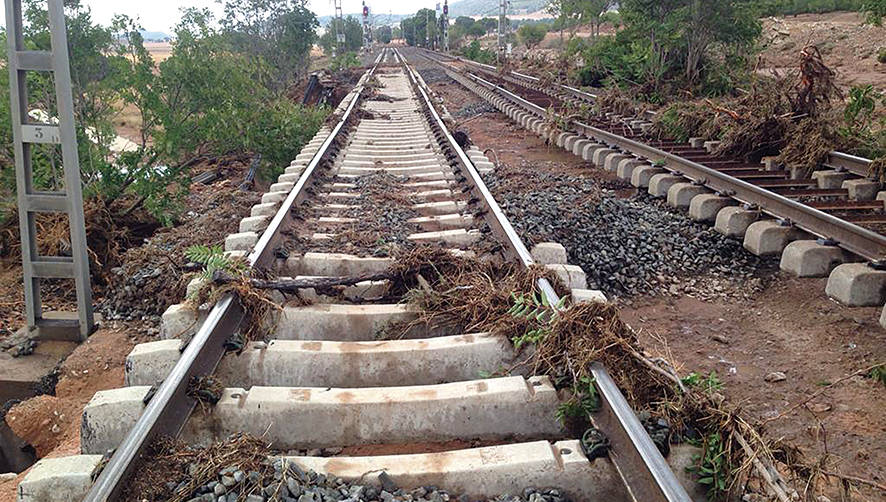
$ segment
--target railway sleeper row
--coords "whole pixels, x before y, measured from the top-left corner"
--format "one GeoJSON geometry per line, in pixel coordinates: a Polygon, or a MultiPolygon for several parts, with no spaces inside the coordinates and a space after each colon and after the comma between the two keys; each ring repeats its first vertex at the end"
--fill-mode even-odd
{"type": "MultiPolygon", "coordinates": [[[[491,104],[520,125],[599,168],[614,172],[620,178],[658,198],[664,198],[670,206],[688,211],[694,221],[712,223],[718,232],[730,237],[741,239],[746,250],[758,256],[781,256],[780,268],[798,277],[807,278],[828,278],[825,291],[828,296],[850,307],[883,307],[880,324],[886,326],[886,268],[870,263],[838,246],[836,242],[818,238],[792,225],[788,221],[769,218],[758,209],[739,204],[735,199],[715,193],[702,185],[656,165],[648,159],[638,157],[572,132],[552,128],[546,120],[444,66],[446,73],[453,79],[491,104]]],[[[840,176],[843,185],[841,194],[858,200],[871,199],[880,185],[865,179],[848,179],[844,172],[840,176]]],[[[700,146],[707,151],[714,148],[713,142],[703,143],[695,137],[689,148],[700,146]]],[[[875,208],[881,212],[886,192],[879,192],[875,208]]],[[[639,129],[647,128],[650,124],[640,118],[630,124],[639,129]]],[[[831,171],[822,171],[821,179],[828,179],[831,171]]]]}
{"type": "MultiPolygon", "coordinates": [[[[378,484],[377,473],[382,471],[401,488],[431,486],[475,497],[494,497],[504,493],[520,493],[524,487],[555,488],[579,501],[632,499],[625,482],[633,473],[619,471],[609,458],[587,459],[579,440],[569,439],[554,414],[563,398],[546,375],[515,375],[498,378],[479,378],[479,372],[509,365],[518,357],[508,339],[486,333],[455,333],[432,326],[417,326],[406,339],[380,340],[376,336],[392,323],[414,319],[418,314],[405,304],[378,302],[387,294],[385,280],[351,285],[342,301],[315,294],[311,305],[281,305],[281,311],[270,321],[270,340],[248,342],[240,354],[227,353],[214,375],[224,388],[216,405],[194,412],[179,438],[195,445],[208,445],[238,431],[266,438],[288,463],[340,478],[378,484]],[[409,445],[405,454],[372,456],[309,456],[318,449],[391,444],[409,445]],[[426,445],[451,441],[479,446],[438,452],[426,445]]],[[[402,188],[423,201],[412,208],[418,214],[412,222],[423,230],[409,235],[410,240],[433,243],[456,253],[473,253],[472,245],[490,235],[481,231],[470,205],[420,110],[418,99],[402,66],[381,67],[376,75],[389,101],[362,101],[361,109],[386,118],[360,120],[331,169],[331,181],[318,185],[311,205],[317,210],[302,227],[323,230],[303,235],[305,241],[318,246],[334,236],[337,228],[354,222],[340,215],[359,208],[362,200],[355,192],[357,177],[380,171],[402,175],[402,188]]],[[[118,447],[144,410],[153,386],[164,379],[178,360],[186,337],[197,330],[206,313],[183,304],[173,306],[162,316],[162,340],[137,345],[126,360],[125,387],[98,392],[84,409],[81,431],[81,455],[40,460],[20,484],[18,500],[48,502],[80,499],[88,492],[105,453],[118,447]]],[[[256,243],[331,130],[324,127],[306,146],[224,244],[228,255],[244,256],[256,243]]],[[[351,276],[386,270],[391,258],[310,250],[277,260],[277,273],[291,277],[351,276]]],[[[532,255],[560,275],[577,300],[606,301],[600,292],[588,290],[583,270],[567,263],[563,246],[551,243],[536,246],[532,255]]],[[[674,446],[668,461],[686,489],[700,498],[698,487],[684,472],[697,448],[674,446]]],[[[476,148],[467,150],[480,170],[495,168],[476,148]]],[[[340,114],[357,94],[350,93],[336,111],[340,114]]],[[[190,295],[202,286],[196,279],[188,287],[190,295]]]]}

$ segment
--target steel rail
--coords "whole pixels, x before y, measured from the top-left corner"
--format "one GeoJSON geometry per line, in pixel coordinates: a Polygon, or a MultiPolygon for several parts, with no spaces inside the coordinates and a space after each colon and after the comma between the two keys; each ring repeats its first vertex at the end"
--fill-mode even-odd
{"type": "MultiPolygon", "coordinates": [[[[602,402],[601,409],[592,416],[593,424],[607,435],[616,454],[610,457],[631,496],[638,501],[687,502],[691,499],[672,471],[616,384],[602,365],[595,363],[590,368],[602,402]]],[[[414,84],[423,98],[423,106],[427,108],[434,120],[435,129],[442,132],[449,146],[457,155],[460,170],[465,174],[475,193],[489,209],[486,215],[486,220],[500,241],[507,245],[527,268],[535,263],[528,250],[489,190],[476,168],[448,131],[432,103],[428,93],[420,84],[415,71],[396,50],[395,52],[403,61],[414,84]]],[[[561,299],[547,279],[541,278],[537,284],[551,305],[558,305],[561,299]]]]}
{"type": "MultiPolygon", "coordinates": [[[[224,342],[237,331],[244,318],[244,311],[236,297],[230,293],[225,295],[216,303],[172,370],[151,399],[137,421],[101,472],[83,502],[104,502],[118,497],[135,465],[154,439],[164,436],[178,436],[195,406],[195,401],[186,394],[191,378],[212,374],[225,352],[224,342]]],[[[319,163],[326,154],[335,138],[349,118],[359,99],[366,80],[373,74],[381,59],[384,50],[376,59],[374,65],[363,76],[354,90],[350,103],[335,127],[315,154],[311,161],[259,240],[248,258],[250,268],[266,265],[273,256],[273,244],[280,229],[289,216],[290,210],[296,202],[303,198],[319,163]]]]}
{"type": "Polygon", "coordinates": [[[861,177],[870,177],[869,167],[872,160],[857,156],[836,151],[833,151],[828,154],[828,158],[824,163],[825,166],[837,169],[842,169],[861,177]]]}
{"type": "MultiPolygon", "coordinates": [[[[663,162],[663,168],[691,179],[696,183],[703,185],[716,192],[752,206],[778,219],[784,220],[816,236],[832,240],[845,249],[868,260],[877,261],[886,258],[886,237],[801,203],[703,165],[639,142],[577,121],[572,121],[570,125],[576,133],[653,162],[663,162]]],[[[468,77],[479,85],[493,91],[542,118],[546,116],[547,110],[532,103],[504,88],[486,80],[475,74],[468,73],[468,77]]]]}
{"type": "MultiPolygon", "coordinates": [[[[838,151],[830,151],[823,165],[831,168],[844,170],[859,177],[870,178],[869,166],[872,160],[838,151]]],[[[582,101],[589,102],[597,99],[596,95],[568,85],[557,84],[562,90],[566,91],[582,101]]],[[[457,56],[447,56],[452,60],[459,61],[469,65],[474,66],[489,74],[498,75],[497,67],[457,56]]],[[[514,71],[509,73],[529,83],[540,84],[540,78],[514,71]]],[[[648,118],[656,116],[657,112],[650,110],[643,112],[648,118]]],[[[436,56],[440,54],[424,50],[436,56]]],[[[536,89],[544,93],[545,89],[536,89]]]]}
{"type": "MultiPolygon", "coordinates": [[[[557,87],[573,97],[585,102],[592,102],[597,99],[596,95],[572,86],[556,83],[557,87]]],[[[481,63],[458,56],[443,55],[453,61],[458,61],[468,65],[473,66],[487,73],[499,76],[505,76],[499,72],[496,66],[481,63]]],[[[512,70],[508,73],[518,80],[533,84],[540,84],[541,80],[540,78],[512,70]]],[[[441,54],[426,49],[422,49],[424,56],[430,58],[427,53],[433,54],[435,58],[441,54]]],[[[537,89],[541,92],[549,91],[549,89],[537,89]]]]}

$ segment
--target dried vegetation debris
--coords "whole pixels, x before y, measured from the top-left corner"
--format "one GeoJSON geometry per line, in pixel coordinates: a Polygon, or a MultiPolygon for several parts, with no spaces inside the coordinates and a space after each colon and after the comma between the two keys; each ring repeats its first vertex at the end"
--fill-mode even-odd
{"type": "Polygon", "coordinates": [[[769,479],[774,465],[813,493],[818,488],[810,477],[808,464],[797,451],[783,446],[762,434],[762,424],[753,423],[746,419],[737,405],[728,402],[720,392],[721,384],[714,376],[703,377],[692,374],[681,378],[667,357],[658,357],[643,350],[634,330],[620,319],[617,308],[611,304],[587,303],[571,306],[562,311],[539,298],[536,280],[548,272],[542,268],[522,269],[508,264],[498,265],[492,262],[472,261],[440,274],[434,281],[424,281],[406,297],[423,312],[415,322],[506,335],[518,348],[534,344],[534,349],[509,368],[499,369],[498,373],[549,374],[557,387],[570,389],[575,397],[557,410],[560,417],[575,412],[592,412],[596,402],[591,363],[598,362],[603,364],[635,410],[641,414],[663,453],[667,454],[669,444],[687,442],[700,446],[703,452],[690,469],[708,489],[711,499],[723,500],[749,493],[791,492],[779,482],[769,479]],[[514,307],[527,299],[531,314],[514,307]]]}
{"type": "Polygon", "coordinates": [[[713,152],[717,155],[741,158],[751,161],[758,161],[764,156],[775,156],[777,163],[807,175],[818,168],[829,152],[835,150],[852,150],[860,146],[858,137],[839,128],[844,121],[842,107],[842,94],[835,82],[835,72],[825,64],[818,49],[808,45],[799,52],[797,70],[793,75],[756,76],[747,89],[737,89],[738,96],[715,100],[705,99],[671,104],[653,118],[653,130],[659,137],[686,141],[690,136],[717,139],[721,142],[713,152]]]}
{"type": "Polygon", "coordinates": [[[304,225],[297,224],[285,231],[285,246],[288,252],[323,251],[354,254],[368,254],[372,256],[389,256],[397,249],[408,249],[414,247],[414,243],[408,239],[409,234],[421,231],[418,225],[407,221],[420,215],[411,207],[420,201],[402,187],[408,178],[383,172],[378,172],[357,177],[353,182],[357,188],[348,192],[355,193],[359,197],[334,202],[352,206],[337,212],[336,217],[355,219],[351,222],[343,222],[328,226],[326,231],[335,235],[327,239],[311,239],[307,232],[316,232],[315,218],[322,216],[309,201],[293,211],[293,217],[300,222],[311,223],[310,228],[300,229],[304,225]],[[301,230],[306,234],[300,235],[301,230]]]}
{"type": "Polygon", "coordinates": [[[238,232],[240,216],[248,213],[249,208],[260,200],[261,193],[253,191],[240,191],[232,180],[225,180],[209,186],[195,188],[190,197],[189,209],[180,225],[159,230],[141,246],[132,248],[123,257],[123,265],[113,270],[112,282],[100,307],[108,319],[139,319],[162,314],[169,305],[178,303],[184,295],[187,282],[184,257],[186,248],[196,244],[222,245],[228,234],[238,232]]]}

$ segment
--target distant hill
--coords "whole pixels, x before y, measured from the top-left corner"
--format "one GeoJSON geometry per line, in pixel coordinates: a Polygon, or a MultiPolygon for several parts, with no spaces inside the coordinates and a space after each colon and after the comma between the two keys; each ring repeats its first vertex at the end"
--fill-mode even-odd
{"type": "MultiPolygon", "coordinates": [[[[487,17],[496,17],[498,13],[498,3],[488,0],[450,0],[450,19],[460,16],[487,17]]],[[[528,14],[544,9],[551,0],[511,0],[508,12],[512,15],[528,14]]],[[[372,15],[375,26],[391,24],[396,24],[404,18],[412,16],[414,12],[407,14],[389,14],[381,12],[373,12],[372,15]]],[[[327,15],[318,17],[321,26],[328,26],[332,16],[327,15]]],[[[362,13],[345,13],[343,17],[352,16],[362,22],[362,13]]],[[[437,0],[442,5],[443,1],[437,0]]]]}
{"type": "MultiPolygon", "coordinates": [[[[498,12],[497,2],[493,3],[488,0],[457,0],[450,3],[450,17],[465,16],[480,16],[495,17],[498,12]]],[[[544,8],[549,2],[549,0],[510,0],[509,14],[522,14],[535,12],[544,8]]]]}
{"type": "MultiPolygon", "coordinates": [[[[371,15],[374,26],[391,25],[396,25],[404,18],[409,17],[414,13],[406,14],[371,13],[371,15]]],[[[327,15],[325,16],[319,16],[318,20],[321,26],[325,27],[329,25],[332,16],[327,15]]],[[[342,15],[345,19],[350,15],[362,23],[362,13],[347,13],[342,15]]]]}
{"type": "Polygon", "coordinates": [[[146,41],[163,41],[168,40],[173,38],[172,36],[164,32],[158,31],[151,31],[141,30],[140,32],[143,37],[146,41]]]}

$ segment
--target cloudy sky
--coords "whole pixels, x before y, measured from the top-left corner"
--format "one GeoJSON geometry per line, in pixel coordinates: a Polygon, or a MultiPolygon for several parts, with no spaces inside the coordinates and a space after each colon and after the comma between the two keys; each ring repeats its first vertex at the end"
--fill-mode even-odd
{"type": "MultiPolygon", "coordinates": [[[[91,8],[94,18],[101,23],[107,24],[114,14],[120,13],[139,18],[145,30],[170,32],[179,19],[179,7],[207,7],[218,10],[218,3],[214,0],[161,0],[139,1],[101,0],[82,0],[82,3],[91,8]]],[[[403,14],[412,13],[423,7],[435,8],[436,0],[366,0],[375,15],[392,14],[403,14]]],[[[332,14],[334,10],[333,0],[309,0],[309,7],[319,16],[332,14]]],[[[341,0],[344,13],[352,13],[361,12],[362,0],[341,0]]],[[[0,8],[0,16],[6,15],[0,8]]]]}

